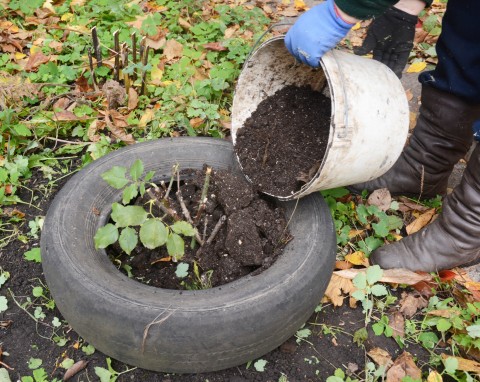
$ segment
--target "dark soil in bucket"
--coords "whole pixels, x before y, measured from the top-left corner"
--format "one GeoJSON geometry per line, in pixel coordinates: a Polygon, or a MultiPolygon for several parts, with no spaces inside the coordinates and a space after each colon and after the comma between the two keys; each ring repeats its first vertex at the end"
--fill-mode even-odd
{"type": "Polygon", "coordinates": [[[315,175],[324,157],[328,142],[331,113],[331,100],[321,93],[314,91],[309,87],[287,86],[261,102],[239,131],[235,149],[244,173],[262,192],[277,196],[288,196],[297,191],[315,175]]]}
{"type": "Polygon", "coordinates": [[[202,244],[188,236],[183,236],[185,252],[184,256],[176,262],[169,254],[165,245],[152,250],[138,244],[129,256],[117,244],[107,248],[107,253],[115,264],[121,271],[137,280],[152,286],[168,289],[203,289],[226,284],[251,273],[257,274],[271,266],[291,238],[288,232],[283,210],[275,205],[274,200],[261,196],[243,176],[235,175],[225,171],[211,171],[208,182],[208,193],[202,205],[202,192],[205,186],[206,167],[204,171],[185,170],[181,172],[182,176],[180,191],[184,206],[181,205],[176,181],[165,200],[168,185],[149,190],[134,203],[145,207],[153,198],[157,201],[152,207],[152,211],[155,216],[164,216],[166,210],[158,207],[159,203],[166,205],[171,213],[163,218],[165,225],[172,225],[178,219],[186,220],[184,210],[186,208],[199,234],[202,244]],[[188,264],[188,276],[177,275],[179,263],[188,264]]]}

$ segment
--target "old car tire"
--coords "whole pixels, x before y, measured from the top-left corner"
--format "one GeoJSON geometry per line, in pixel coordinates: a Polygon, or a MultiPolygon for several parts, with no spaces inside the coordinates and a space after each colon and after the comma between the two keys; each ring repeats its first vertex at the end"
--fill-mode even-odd
{"type": "Polygon", "coordinates": [[[261,356],[276,348],[296,332],[312,313],[322,297],[332,273],[336,246],[335,233],[329,209],[318,192],[295,202],[282,203],[287,211],[287,218],[293,213],[289,228],[294,237],[275,264],[259,275],[244,277],[234,282],[207,290],[191,291],[169,290],[152,287],[128,278],[117,270],[108,258],[104,250],[95,250],[93,239],[96,230],[108,220],[112,202],[121,200],[121,194],[103,181],[100,175],[115,165],[129,166],[137,159],[142,159],[146,171],[156,170],[154,181],[169,180],[173,164],[179,163],[180,167],[200,169],[206,163],[216,168],[238,171],[230,142],[212,138],[176,138],[139,143],[114,152],[92,163],[71,178],[57,195],[47,214],[41,239],[42,263],[46,280],[59,309],[71,326],[87,341],[104,353],[125,363],[156,371],[183,373],[214,371],[238,365],[261,356]]]}

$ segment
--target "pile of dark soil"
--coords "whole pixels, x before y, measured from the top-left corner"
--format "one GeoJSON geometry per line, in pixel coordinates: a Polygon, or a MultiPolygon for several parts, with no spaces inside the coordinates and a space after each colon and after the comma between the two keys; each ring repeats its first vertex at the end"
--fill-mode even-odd
{"type": "Polygon", "coordinates": [[[278,196],[287,196],[297,191],[315,175],[324,157],[328,142],[331,110],[330,99],[322,94],[313,90],[309,87],[287,86],[261,102],[238,133],[235,150],[245,174],[261,191],[278,196]]]}
{"type": "MultiPolygon", "coordinates": [[[[189,264],[188,276],[180,278],[175,274],[178,263],[171,261],[165,245],[153,250],[138,245],[129,256],[117,245],[107,248],[107,253],[117,266],[119,259],[122,264],[121,270],[129,269],[134,278],[153,286],[168,289],[195,289],[219,286],[235,280],[253,272],[257,274],[272,265],[290,239],[283,210],[275,205],[274,201],[257,193],[243,176],[232,174],[226,171],[212,171],[209,182],[207,198],[202,213],[198,215],[199,207],[205,182],[205,171],[184,170],[187,180],[181,182],[180,190],[183,201],[202,239],[203,247],[196,243],[192,249],[190,237],[184,237],[185,245],[185,254],[180,261],[189,264]]],[[[186,220],[177,196],[176,181],[167,199],[163,200],[168,185],[160,188],[153,194],[153,189],[135,202],[139,205],[146,205],[153,195],[160,201],[174,211],[176,216],[186,220]]],[[[175,220],[169,215],[164,218],[165,224],[173,224],[175,220]]],[[[154,206],[154,216],[161,216],[165,213],[154,206]]]]}

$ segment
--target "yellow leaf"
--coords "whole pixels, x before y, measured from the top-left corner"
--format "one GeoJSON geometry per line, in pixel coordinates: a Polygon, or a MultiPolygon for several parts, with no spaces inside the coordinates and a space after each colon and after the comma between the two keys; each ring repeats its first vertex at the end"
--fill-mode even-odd
{"type": "Polygon", "coordinates": [[[297,10],[302,11],[306,10],[307,8],[307,6],[303,0],[294,0],[294,6],[297,10]]]}
{"type": "Polygon", "coordinates": [[[163,72],[158,66],[159,65],[154,65],[151,71],[151,81],[150,83],[154,85],[160,86],[162,82],[163,72]]]}
{"type": "Polygon", "coordinates": [[[139,128],[144,128],[146,127],[148,123],[152,121],[154,116],[154,111],[151,109],[146,109],[144,114],[141,118],[138,125],[139,128]]]}
{"type": "Polygon", "coordinates": [[[282,0],[282,4],[285,5],[290,5],[291,1],[292,0],[282,0]]]}
{"type": "Polygon", "coordinates": [[[68,13],[68,12],[66,13],[61,16],[61,20],[64,21],[68,22],[72,20],[74,16],[72,13],[68,13]]]}
{"type": "Polygon", "coordinates": [[[32,45],[30,49],[30,54],[33,55],[36,53],[41,52],[42,52],[42,48],[41,47],[36,45],[32,45]]]}
{"type": "Polygon", "coordinates": [[[26,57],[26,54],[18,52],[16,52],[15,55],[15,59],[18,60],[22,59],[26,57]]]}
{"type": "Polygon", "coordinates": [[[443,381],[442,376],[437,372],[438,371],[432,370],[429,374],[427,378],[427,382],[441,382],[443,381]]]}
{"type": "Polygon", "coordinates": [[[435,208],[432,208],[421,215],[406,227],[406,231],[408,235],[412,235],[413,233],[417,232],[425,226],[431,221],[433,216],[435,213],[435,208]]]}
{"type": "Polygon", "coordinates": [[[417,62],[413,63],[408,67],[407,72],[408,73],[417,73],[422,71],[426,68],[427,64],[425,61],[420,61],[422,62],[417,62]]]}
{"type": "Polygon", "coordinates": [[[354,31],[359,29],[361,26],[360,22],[358,22],[350,29],[354,31]]]}
{"type": "Polygon", "coordinates": [[[456,357],[445,354],[441,354],[442,359],[445,360],[449,358],[454,358],[458,361],[458,365],[457,370],[472,372],[478,374],[480,374],[480,363],[476,361],[471,360],[460,357],[456,357]]]}
{"type": "Polygon", "coordinates": [[[349,254],[345,256],[345,260],[355,265],[365,265],[366,262],[368,266],[368,261],[365,257],[365,256],[364,252],[360,251],[356,251],[356,252],[349,254]]]}

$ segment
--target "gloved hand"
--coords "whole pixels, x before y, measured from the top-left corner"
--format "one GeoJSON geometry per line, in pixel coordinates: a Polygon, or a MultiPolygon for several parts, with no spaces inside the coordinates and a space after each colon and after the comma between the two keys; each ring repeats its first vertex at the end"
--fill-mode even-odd
{"type": "Polygon", "coordinates": [[[323,54],[335,47],[338,42],[346,35],[353,25],[345,21],[340,17],[335,8],[334,0],[327,0],[304,13],[289,30],[285,38],[285,43],[287,48],[292,55],[300,61],[312,67],[317,67],[320,65],[319,61],[323,54]]]}
{"type": "Polygon", "coordinates": [[[382,62],[395,72],[396,75],[401,78],[403,70],[407,62],[410,52],[413,47],[413,42],[415,34],[415,26],[419,17],[403,11],[394,7],[392,7],[383,14],[375,18],[372,22],[368,30],[367,35],[362,46],[353,50],[356,55],[363,55],[373,51],[373,59],[382,62]]]}

